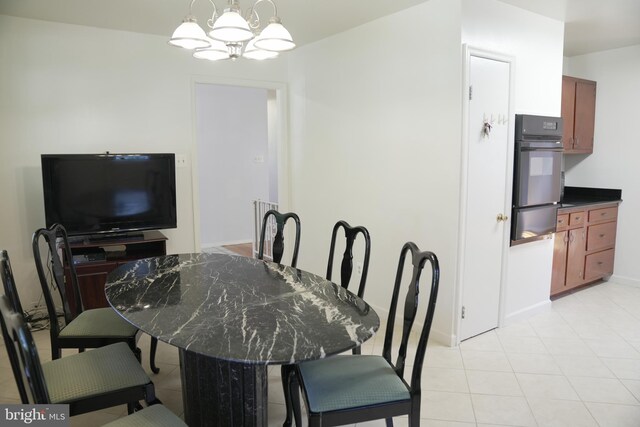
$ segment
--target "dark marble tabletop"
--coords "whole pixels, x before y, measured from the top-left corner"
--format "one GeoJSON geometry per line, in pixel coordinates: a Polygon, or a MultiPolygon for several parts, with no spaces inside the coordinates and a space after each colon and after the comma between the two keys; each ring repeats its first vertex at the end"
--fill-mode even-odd
{"type": "Polygon", "coordinates": [[[109,302],[125,319],[145,332],[165,342],[186,350],[233,362],[265,364],[286,364],[325,357],[354,348],[373,336],[379,325],[379,318],[373,309],[361,299],[337,285],[319,276],[297,269],[246,257],[216,254],[182,254],[139,260],[119,267],[109,274],[105,290],[109,302]]]}

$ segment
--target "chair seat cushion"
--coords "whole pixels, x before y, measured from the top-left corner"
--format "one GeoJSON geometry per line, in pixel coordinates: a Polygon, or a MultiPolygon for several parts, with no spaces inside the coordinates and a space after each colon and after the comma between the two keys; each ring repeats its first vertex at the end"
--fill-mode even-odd
{"type": "Polygon", "coordinates": [[[59,338],[100,337],[126,338],[135,336],[138,330],[136,327],[130,324],[121,317],[111,308],[99,308],[84,311],[65,327],[60,331],[59,338]]]}
{"type": "Polygon", "coordinates": [[[135,413],[106,424],[102,427],[186,427],[186,425],[178,416],[162,405],[156,404],[135,413]]]}
{"type": "Polygon", "coordinates": [[[132,387],[143,386],[151,381],[126,343],[117,343],[85,352],[72,355],[44,363],[42,367],[50,398],[52,403],[69,403],[77,400],[132,387]]]}
{"type": "Polygon", "coordinates": [[[314,413],[319,413],[406,400],[410,400],[410,393],[406,386],[385,359],[379,356],[367,355],[350,355],[346,356],[338,356],[299,364],[299,371],[303,381],[308,400],[310,411],[314,413]]]}

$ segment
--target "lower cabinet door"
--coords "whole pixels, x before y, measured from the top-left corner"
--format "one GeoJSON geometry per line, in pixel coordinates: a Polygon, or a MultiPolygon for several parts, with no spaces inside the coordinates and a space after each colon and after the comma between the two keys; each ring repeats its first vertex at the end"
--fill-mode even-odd
{"type": "Polygon", "coordinates": [[[566,288],[569,289],[581,285],[584,281],[585,254],[586,250],[586,235],[584,228],[569,230],[568,255],[566,278],[566,288]]]}
{"type": "Polygon", "coordinates": [[[554,248],[553,263],[551,285],[550,294],[554,295],[563,291],[567,288],[565,286],[568,245],[568,232],[565,231],[555,233],[554,242],[554,248]]]}
{"type": "Polygon", "coordinates": [[[86,309],[109,307],[106,297],[104,289],[108,273],[117,267],[116,262],[91,266],[83,266],[77,268],[78,283],[84,307],[86,309]]]}

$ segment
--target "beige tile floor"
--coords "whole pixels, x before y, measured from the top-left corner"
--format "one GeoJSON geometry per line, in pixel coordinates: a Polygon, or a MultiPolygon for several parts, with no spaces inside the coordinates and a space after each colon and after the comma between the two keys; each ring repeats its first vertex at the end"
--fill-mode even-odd
{"type": "MultiPolygon", "coordinates": [[[[432,427],[511,426],[569,426],[640,427],[640,287],[603,283],[553,301],[550,310],[521,322],[489,332],[464,342],[459,347],[451,348],[434,343],[429,344],[423,373],[422,426],[432,427]]],[[[160,400],[180,416],[183,412],[177,350],[160,342],[157,361],[161,371],[158,375],[150,374],[160,400]]],[[[280,426],[284,417],[284,403],[278,367],[269,367],[269,426],[280,426]]],[[[0,357],[0,403],[20,403],[4,349],[0,357]]],[[[72,418],[72,426],[97,426],[125,415],[126,407],[117,407],[72,418]]],[[[50,352],[47,330],[35,334],[41,357],[48,361],[50,352]]],[[[379,334],[363,346],[363,353],[381,354],[383,335],[379,334]]],[[[140,343],[144,357],[148,357],[148,336],[142,336],[140,343]]],[[[384,426],[384,421],[357,424],[359,426],[384,426]]],[[[406,418],[398,418],[394,425],[407,426],[406,418]]]]}

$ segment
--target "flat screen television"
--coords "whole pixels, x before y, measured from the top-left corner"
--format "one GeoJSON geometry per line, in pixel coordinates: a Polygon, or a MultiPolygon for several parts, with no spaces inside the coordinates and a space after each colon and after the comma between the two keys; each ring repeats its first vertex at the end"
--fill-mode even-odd
{"type": "Polygon", "coordinates": [[[175,228],[177,224],[176,205],[175,155],[167,153],[155,153],[151,154],[45,154],[41,156],[46,227],[58,222],[66,228],[69,235],[90,235],[112,233],[124,233],[143,230],[175,228]]]}

